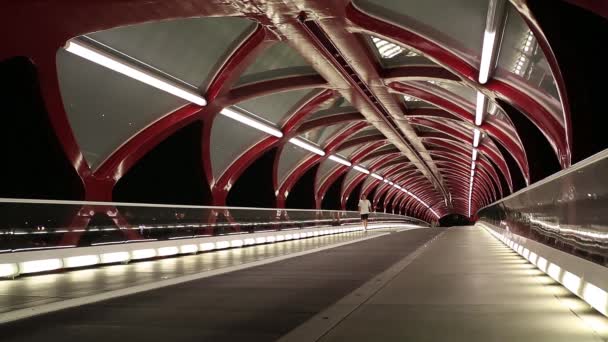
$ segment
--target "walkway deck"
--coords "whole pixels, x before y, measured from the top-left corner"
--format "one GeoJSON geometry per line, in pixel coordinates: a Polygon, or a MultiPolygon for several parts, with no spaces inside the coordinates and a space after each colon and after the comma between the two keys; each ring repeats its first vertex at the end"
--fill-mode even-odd
{"type": "Polygon", "coordinates": [[[242,265],[258,261],[340,244],[357,241],[363,238],[385,233],[381,230],[375,230],[366,235],[361,232],[356,232],[304,239],[287,241],[279,243],[252,246],[244,248],[230,249],[179,257],[135,262],[124,265],[114,265],[78,270],[69,270],[64,272],[22,277],[8,281],[0,281],[0,316],[5,313],[20,309],[34,307],[45,304],[143,285],[184,276],[242,265]]]}
{"type": "MultiPolygon", "coordinates": [[[[273,341],[282,338],[287,341],[536,341],[603,341],[602,337],[578,314],[570,310],[564,301],[577,301],[564,295],[566,290],[538,271],[482,229],[470,227],[448,229],[420,229],[398,232],[264,265],[56,312],[6,324],[0,326],[1,341],[60,341],[84,339],[88,342],[115,340],[126,341],[273,341]]],[[[182,261],[186,257],[153,262],[148,266],[128,265],[124,267],[148,267],[149,277],[157,279],[174,274],[182,262],[183,271],[200,272],[201,261],[182,261]],[[169,262],[171,272],[163,273],[163,262],[169,262]]],[[[120,275],[117,282],[123,282],[130,276],[120,275]]],[[[52,283],[39,285],[53,289],[52,283]]],[[[111,283],[112,276],[101,278],[111,283]]],[[[211,257],[212,253],[192,259],[211,257]]],[[[107,284],[93,278],[94,283],[107,284]]]]}
{"type": "MultiPolygon", "coordinates": [[[[409,231],[398,232],[265,265],[172,286],[56,312],[11,323],[0,325],[1,342],[16,341],[60,341],[84,339],[88,342],[113,340],[118,341],[233,341],[245,338],[249,341],[270,341],[275,340],[333,303],[414,250],[440,232],[438,229],[417,229],[409,231]]],[[[175,269],[175,264],[188,257],[160,260],[161,265],[150,263],[150,277],[161,278],[162,263],[170,263],[169,269],[175,269]]],[[[129,277],[128,272],[119,274],[118,278],[129,277]]],[[[273,249],[280,243],[266,246],[273,249]]],[[[352,237],[361,238],[362,233],[358,233],[352,237]]],[[[240,253],[247,253],[247,249],[239,249],[240,253]]]]}
{"type": "MultiPolygon", "coordinates": [[[[320,341],[484,341],[535,341],[570,342],[603,341],[586,322],[569,309],[564,301],[579,301],[568,296],[566,290],[536,269],[481,228],[458,228],[449,230],[441,236],[424,252],[379,291],[327,333],[320,341]]],[[[577,305],[586,305],[581,301],[577,305]]],[[[597,314],[599,320],[604,317],[597,314]]]]}

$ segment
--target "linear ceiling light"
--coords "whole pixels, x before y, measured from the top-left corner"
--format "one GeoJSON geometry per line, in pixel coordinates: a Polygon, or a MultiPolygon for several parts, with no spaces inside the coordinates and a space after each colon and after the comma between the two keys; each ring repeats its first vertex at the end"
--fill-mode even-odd
{"type": "Polygon", "coordinates": [[[478,152],[478,150],[474,148],[472,154],[472,160],[475,161],[477,160],[478,152]]]}
{"type": "Polygon", "coordinates": [[[127,63],[109,54],[103,52],[88,45],[73,41],[69,41],[65,46],[65,50],[79,56],[92,62],[98,64],[134,79],[193,103],[204,107],[207,103],[205,98],[191,90],[179,86],[159,77],[127,63]]]}
{"type": "Polygon", "coordinates": [[[381,181],[384,180],[382,179],[384,178],[379,175],[375,173],[371,173],[371,176],[381,181]]]}
{"type": "Polygon", "coordinates": [[[484,114],[486,110],[486,98],[484,94],[478,91],[477,94],[476,112],[475,119],[475,125],[480,126],[482,123],[484,114]]]}
{"type": "Polygon", "coordinates": [[[486,28],[484,34],[481,59],[479,75],[479,79],[478,79],[481,84],[485,84],[488,80],[490,72],[491,64],[493,56],[496,37],[496,32],[488,32],[486,28]]]}
{"type": "Polygon", "coordinates": [[[279,138],[283,136],[283,133],[277,128],[265,123],[255,119],[245,114],[241,113],[236,110],[229,108],[224,108],[219,112],[223,115],[249,126],[272,135],[279,138]]]}
{"type": "Polygon", "coordinates": [[[493,70],[496,52],[500,47],[500,43],[497,39],[501,32],[504,21],[505,9],[504,11],[506,0],[489,0],[483,39],[479,75],[478,82],[484,85],[488,80],[493,70]]]}
{"type": "Polygon", "coordinates": [[[475,170],[476,166],[476,164],[473,160],[471,167],[471,170],[475,170]]]}
{"type": "Polygon", "coordinates": [[[440,218],[440,216],[431,208],[428,209],[432,212],[430,213],[432,213],[437,217],[435,218],[440,218]]]}
{"type": "Polygon", "coordinates": [[[291,142],[291,143],[309,151],[317,154],[323,156],[325,155],[325,152],[321,149],[314,145],[301,139],[293,137],[288,141],[291,142]]]}
{"type": "Polygon", "coordinates": [[[357,165],[353,167],[355,170],[365,174],[371,174],[369,173],[371,172],[366,169],[357,165]]]}
{"type": "Polygon", "coordinates": [[[480,141],[480,137],[481,133],[479,130],[480,129],[475,128],[474,131],[473,143],[473,147],[478,147],[480,141]]]}
{"type": "Polygon", "coordinates": [[[341,164],[345,165],[350,167],[352,164],[351,162],[341,157],[335,155],[331,155],[327,158],[341,164]]]}
{"type": "Polygon", "coordinates": [[[468,200],[468,204],[469,218],[471,215],[471,205],[472,201],[473,183],[473,177],[471,177],[471,185],[469,189],[468,200]]]}

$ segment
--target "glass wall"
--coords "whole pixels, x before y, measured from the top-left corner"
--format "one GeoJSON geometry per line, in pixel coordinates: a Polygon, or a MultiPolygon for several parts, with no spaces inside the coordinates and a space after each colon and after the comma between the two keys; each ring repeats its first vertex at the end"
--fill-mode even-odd
{"type": "Polygon", "coordinates": [[[608,150],[605,150],[559,173],[520,191],[492,205],[482,209],[478,213],[479,220],[487,222],[506,230],[563,251],[586,259],[605,266],[608,265],[608,150]]]}
{"type": "MultiPolygon", "coordinates": [[[[245,234],[256,232],[287,230],[326,226],[340,226],[359,223],[359,213],[351,211],[277,209],[244,208],[236,207],[168,206],[119,203],[36,201],[21,201],[9,199],[0,199],[0,253],[5,253],[46,249],[80,247],[139,242],[194,238],[222,235],[245,234]]],[[[395,223],[427,226],[426,222],[405,216],[379,213],[371,213],[369,222],[395,223]]]]}

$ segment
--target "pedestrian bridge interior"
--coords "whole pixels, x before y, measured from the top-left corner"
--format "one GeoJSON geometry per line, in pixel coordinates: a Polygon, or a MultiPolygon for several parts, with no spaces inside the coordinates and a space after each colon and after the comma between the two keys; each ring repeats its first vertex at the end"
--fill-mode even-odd
{"type": "Polygon", "coordinates": [[[600,43],[608,38],[608,4],[579,0],[339,0],[85,1],[60,0],[0,3],[0,77],[3,121],[0,148],[4,160],[0,175],[0,333],[6,341],[48,341],[68,338],[157,340],[354,341],[604,341],[608,340],[608,218],[604,210],[608,188],[608,139],[603,128],[607,49],[600,43]],[[360,198],[370,199],[369,230],[363,232],[358,207],[360,198]]]}

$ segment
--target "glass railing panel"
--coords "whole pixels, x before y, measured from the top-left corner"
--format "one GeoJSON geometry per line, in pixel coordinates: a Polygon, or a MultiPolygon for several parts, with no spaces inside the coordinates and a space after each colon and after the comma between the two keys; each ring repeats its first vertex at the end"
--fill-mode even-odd
{"type": "Polygon", "coordinates": [[[608,150],[605,150],[559,173],[522,190],[478,212],[479,220],[493,224],[511,232],[566,252],[606,266],[608,262],[608,198],[608,150]]]}
{"type": "MultiPolygon", "coordinates": [[[[360,218],[357,212],[349,211],[277,209],[226,207],[153,205],[120,203],[21,200],[16,199],[0,199],[0,253],[6,253],[47,249],[98,246],[105,245],[208,237],[222,235],[248,234],[260,232],[299,229],[326,226],[343,226],[359,224],[360,218]]],[[[371,213],[369,223],[395,223],[428,226],[425,222],[407,216],[379,213],[371,213]]]]}

